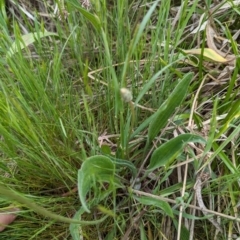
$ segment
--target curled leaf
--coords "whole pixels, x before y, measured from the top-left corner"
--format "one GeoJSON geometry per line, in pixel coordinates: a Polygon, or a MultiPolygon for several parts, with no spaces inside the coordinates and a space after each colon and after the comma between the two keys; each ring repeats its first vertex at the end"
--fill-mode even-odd
{"type": "Polygon", "coordinates": [[[82,204],[82,208],[87,212],[90,213],[89,207],[87,204],[87,200],[86,195],[94,185],[96,188],[96,183],[99,182],[101,183],[106,182],[110,183],[114,181],[114,177],[115,169],[114,163],[108,157],[99,155],[95,155],[97,156],[90,157],[85,160],[82,165],[80,170],[78,172],[78,191],[80,200],[82,204]]]}

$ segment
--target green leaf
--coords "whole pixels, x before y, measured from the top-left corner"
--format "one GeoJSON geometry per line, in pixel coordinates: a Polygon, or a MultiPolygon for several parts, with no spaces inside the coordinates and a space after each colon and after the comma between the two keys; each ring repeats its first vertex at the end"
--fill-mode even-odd
{"type": "Polygon", "coordinates": [[[147,24],[151,17],[151,16],[158,4],[159,0],[157,0],[150,8],[146,14],[143,18],[143,19],[136,33],[135,35],[134,33],[134,37],[131,43],[130,42],[129,50],[126,57],[122,73],[122,79],[121,84],[123,87],[125,79],[127,71],[128,65],[129,67],[129,62],[131,58],[132,54],[138,45],[138,43],[144,31],[147,24]]]}
{"type": "Polygon", "coordinates": [[[190,142],[202,143],[203,144],[206,142],[205,139],[199,136],[191,134],[183,134],[174,138],[163,144],[153,152],[152,156],[150,160],[150,164],[148,167],[147,172],[151,171],[155,170],[155,169],[163,166],[165,167],[171,164],[173,160],[177,158],[184,149],[185,146],[190,142]]]}
{"type": "Polygon", "coordinates": [[[81,206],[80,209],[75,213],[73,219],[71,220],[75,222],[71,222],[69,227],[70,233],[72,237],[73,240],[82,240],[83,238],[84,233],[82,231],[82,226],[89,225],[96,225],[101,223],[105,221],[108,216],[106,215],[102,218],[98,220],[92,221],[82,221],[81,219],[81,215],[85,213],[84,209],[81,206]],[[80,223],[77,223],[78,222],[80,223]]]}
{"type": "Polygon", "coordinates": [[[170,63],[165,66],[159,71],[152,76],[151,79],[148,80],[144,85],[142,89],[139,93],[135,101],[135,104],[139,104],[138,103],[149,90],[152,86],[154,82],[158,79],[159,79],[159,75],[160,76],[167,70],[172,68],[172,66],[180,61],[182,61],[186,58],[184,57],[180,58],[177,59],[177,60],[170,63]]]}
{"type": "Polygon", "coordinates": [[[102,156],[94,156],[85,160],[82,165],[80,170],[78,172],[78,191],[80,200],[82,204],[83,209],[87,212],[91,212],[90,211],[87,206],[86,199],[85,199],[87,194],[91,188],[97,182],[101,182],[99,183],[105,182],[112,183],[115,171],[115,168],[113,163],[108,157],[102,156]]]}
{"type": "Polygon", "coordinates": [[[126,167],[130,169],[133,175],[134,178],[137,174],[137,169],[133,163],[131,161],[118,158],[113,157],[109,155],[110,156],[108,156],[117,167],[118,170],[121,167],[126,167]]]}
{"type": "Polygon", "coordinates": [[[79,10],[79,11],[93,26],[97,31],[100,31],[101,29],[101,24],[100,20],[97,15],[93,14],[92,14],[88,11],[83,8],[79,3],[79,1],[69,1],[75,8],[75,9],[79,10]]]}
{"type": "MultiPolygon", "coordinates": [[[[183,225],[181,225],[181,227],[180,240],[186,240],[190,238],[190,234],[188,229],[183,225]]],[[[173,222],[176,230],[178,230],[178,228],[179,222],[175,219],[174,218],[173,222]]]]}
{"type": "MultiPolygon", "coordinates": [[[[73,240],[78,240],[82,238],[81,233],[82,231],[81,226],[82,225],[78,224],[71,223],[69,227],[70,233],[72,237],[73,240]]],[[[84,212],[83,208],[80,208],[75,214],[73,218],[73,219],[78,220],[82,219],[81,218],[81,216],[84,212]]]]}
{"type": "Polygon", "coordinates": [[[226,117],[224,118],[222,126],[219,131],[217,135],[216,134],[215,139],[217,139],[226,131],[227,131],[231,123],[234,119],[238,119],[240,116],[240,99],[236,100],[236,101],[231,103],[231,106],[226,117]]]}
{"type": "Polygon", "coordinates": [[[174,218],[174,215],[172,209],[168,203],[157,199],[154,199],[150,197],[140,196],[142,197],[134,197],[137,201],[144,205],[153,206],[157,207],[163,210],[169,217],[174,218]]]}
{"type": "Polygon", "coordinates": [[[140,223],[139,227],[140,231],[140,240],[148,240],[148,238],[146,234],[146,232],[145,223],[144,225],[142,221],[138,222],[140,223]]]}
{"type": "Polygon", "coordinates": [[[19,45],[20,45],[21,50],[25,48],[27,46],[33,43],[38,39],[45,37],[52,36],[58,36],[58,34],[53,32],[43,31],[45,32],[41,32],[29,33],[21,36],[21,40],[17,39],[15,40],[7,53],[7,57],[11,57],[20,49],[18,49],[16,41],[21,41],[19,45]]]}
{"type": "Polygon", "coordinates": [[[193,73],[187,73],[183,78],[177,85],[176,87],[168,98],[160,107],[156,113],[154,114],[155,116],[151,123],[150,122],[148,133],[148,143],[147,145],[155,138],[161,129],[165,127],[167,123],[169,118],[172,116],[175,111],[176,108],[181,104],[187,93],[189,84],[190,84],[190,80],[192,79],[193,73]]]}
{"type": "Polygon", "coordinates": [[[207,141],[205,146],[204,151],[202,158],[203,160],[210,151],[214,142],[215,133],[217,128],[217,112],[218,100],[217,97],[214,101],[212,113],[212,115],[210,123],[210,129],[208,135],[207,141]]]}
{"type": "Polygon", "coordinates": [[[110,155],[111,153],[111,148],[107,145],[102,145],[101,147],[101,151],[103,154],[110,155]]]}
{"type": "MultiPolygon", "coordinates": [[[[235,167],[231,159],[229,159],[228,155],[223,152],[225,151],[220,151],[218,154],[218,158],[221,159],[221,160],[229,170],[232,174],[238,174],[238,170],[236,166],[235,167]]],[[[215,142],[213,142],[212,147],[214,151],[214,152],[218,150],[219,149],[219,145],[215,142]]]]}

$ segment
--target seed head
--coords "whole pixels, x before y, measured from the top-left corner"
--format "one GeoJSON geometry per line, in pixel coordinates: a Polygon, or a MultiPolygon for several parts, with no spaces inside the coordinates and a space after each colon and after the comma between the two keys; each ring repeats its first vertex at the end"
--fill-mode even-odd
{"type": "Polygon", "coordinates": [[[131,91],[129,89],[125,88],[121,88],[120,91],[123,101],[127,102],[131,102],[133,98],[132,95],[131,91]]]}

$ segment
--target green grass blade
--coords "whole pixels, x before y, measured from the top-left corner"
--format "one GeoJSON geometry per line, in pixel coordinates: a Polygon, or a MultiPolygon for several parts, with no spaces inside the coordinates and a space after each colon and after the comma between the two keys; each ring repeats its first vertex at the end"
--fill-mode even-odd
{"type": "MultiPolygon", "coordinates": [[[[232,174],[237,174],[238,172],[238,170],[234,165],[227,155],[228,154],[226,154],[222,151],[221,150],[218,154],[218,156],[228,169],[232,174]]],[[[212,145],[213,150],[216,151],[219,149],[219,146],[215,141],[212,145]]]]}
{"type": "Polygon", "coordinates": [[[228,113],[224,120],[223,119],[223,124],[215,138],[216,139],[218,139],[229,127],[229,126],[233,120],[239,118],[240,116],[240,99],[237,100],[233,103],[232,103],[228,113]]]}
{"type": "MultiPolygon", "coordinates": [[[[199,171],[207,166],[208,163],[209,165],[209,161],[210,162],[219,155],[224,148],[225,146],[226,148],[227,144],[229,144],[230,140],[231,141],[239,134],[240,130],[240,126],[236,126],[236,127],[232,132],[225,140],[222,144],[217,147],[217,144],[212,145],[214,146],[214,152],[210,157],[203,165],[198,171],[199,171]]],[[[234,172],[235,170],[230,165],[229,169],[234,172]]]]}
{"type": "Polygon", "coordinates": [[[186,58],[184,57],[182,58],[180,58],[175,61],[172,62],[168,64],[155,74],[152,78],[148,80],[146,84],[145,84],[143,88],[138,95],[135,101],[135,104],[137,104],[152,86],[157,79],[158,79],[160,75],[164,73],[164,72],[172,67],[172,65],[173,65],[182,60],[186,58]]]}
{"type": "Polygon", "coordinates": [[[97,15],[93,14],[92,14],[88,11],[81,7],[80,3],[78,2],[80,1],[69,0],[68,2],[74,6],[93,26],[97,31],[100,31],[101,27],[101,23],[97,15]]]}
{"type": "MultiPolygon", "coordinates": [[[[210,129],[208,135],[206,146],[205,145],[204,152],[202,158],[203,159],[205,158],[207,154],[211,151],[212,145],[214,141],[216,132],[217,124],[217,119],[216,121],[217,113],[218,100],[217,98],[214,102],[213,110],[210,124],[210,129]]],[[[201,161],[198,162],[201,163],[201,161]]]]}
{"type": "Polygon", "coordinates": [[[139,41],[149,20],[159,1],[155,1],[155,2],[150,8],[147,13],[144,17],[139,27],[135,36],[130,45],[129,50],[127,54],[123,70],[122,75],[122,79],[121,83],[123,87],[124,85],[125,78],[127,71],[127,69],[129,65],[129,62],[131,58],[132,54],[136,48],[139,41]]]}

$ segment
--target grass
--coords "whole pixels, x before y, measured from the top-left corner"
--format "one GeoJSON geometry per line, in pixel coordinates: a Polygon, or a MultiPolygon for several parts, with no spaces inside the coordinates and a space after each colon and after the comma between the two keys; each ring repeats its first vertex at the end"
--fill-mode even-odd
{"type": "Polygon", "coordinates": [[[235,19],[239,18],[239,5],[226,1],[216,6],[215,1],[174,1],[94,1],[90,9],[82,8],[80,1],[1,1],[0,24],[1,31],[0,100],[0,207],[7,212],[12,206],[20,208],[17,219],[0,233],[2,239],[150,239],[182,239],[234,239],[240,236],[238,211],[239,205],[239,146],[240,142],[239,59],[239,39],[235,19]],[[193,34],[192,31],[202,25],[207,19],[209,26],[193,34]],[[222,38],[215,39],[207,29],[214,29],[222,38]],[[207,48],[214,49],[213,55],[207,55],[207,48]],[[234,57],[234,61],[226,61],[228,56],[234,57]],[[202,197],[205,207],[200,204],[202,197]],[[215,225],[217,219],[220,229],[215,225]],[[198,49],[198,55],[192,50],[198,49]]]}

